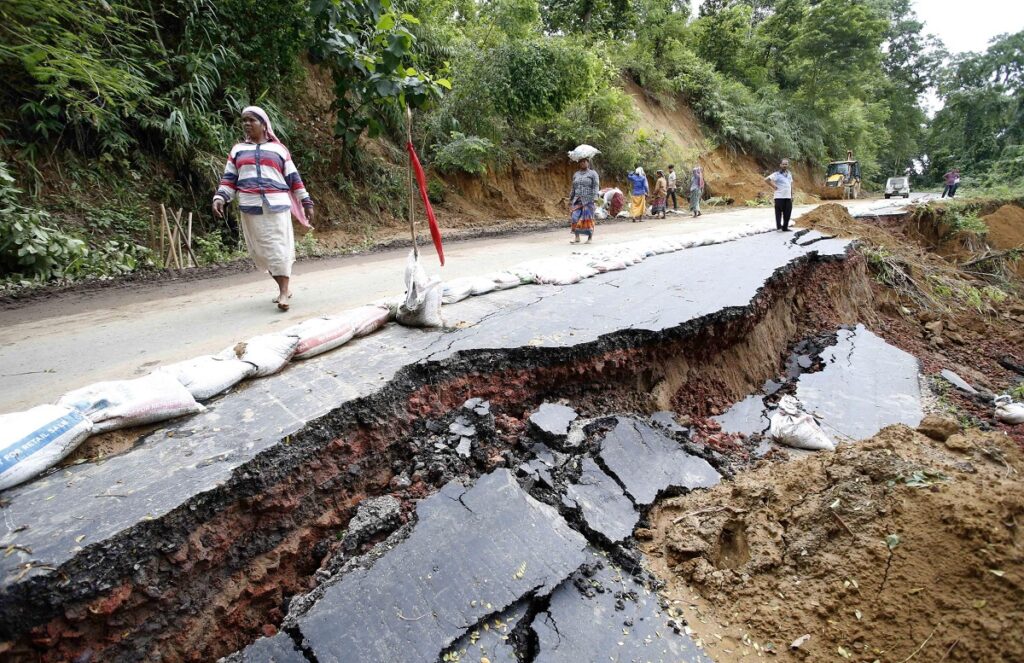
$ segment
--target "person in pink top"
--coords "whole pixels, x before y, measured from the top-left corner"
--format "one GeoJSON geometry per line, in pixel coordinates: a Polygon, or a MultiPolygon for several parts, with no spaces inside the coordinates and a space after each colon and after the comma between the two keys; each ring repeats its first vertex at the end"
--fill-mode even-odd
{"type": "Polygon", "coordinates": [[[944,189],[941,197],[944,198],[946,197],[953,198],[960,183],[960,173],[957,168],[953,168],[944,175],[944,189]]]}
{"type": "Polygon", "coordinates": [[[279,292],[273,301],[282,312],[289,310],[291,294],[289,286],[292,266],[295,260],[294,236],[291,216],[308,228],[313,218],[313,202],[287,149],[274,134],[269,117],[260,107],[250,106],[242,110],[242,122],[245,140],[235,145],[230,151],[222,178],[212,201],[213,214],[223,219],[225,207],[237,194],[244,236],[248,250],[257,267],[268,272],[276,282],[279,292]]]}

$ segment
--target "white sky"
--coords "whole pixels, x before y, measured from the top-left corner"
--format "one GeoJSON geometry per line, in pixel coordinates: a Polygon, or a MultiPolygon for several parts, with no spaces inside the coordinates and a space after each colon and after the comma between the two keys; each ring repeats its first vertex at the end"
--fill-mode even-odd
{"type": "Polygon", "coordinates": [[[1017,0],[913,0],[917,15],[925,24],[925,32],[937,35],[952,53],[968,51],[984,51],[992,37],[1004,33],[1014,33],[1024,29],[1024,3],[1017,0]]]}
{"type": "MultiPolygon", "coordinates": [[[[914,7],[919,18],[926,23],[925,32],[934,34],[944,41],[951,53],[985,50],[991,38],[1001,33],[1014,33],[1024,29],[1024,0],[914,0],[914,7]]],[[[695,15],[703,0],[692,0],[693,14],[695,15]]]]}

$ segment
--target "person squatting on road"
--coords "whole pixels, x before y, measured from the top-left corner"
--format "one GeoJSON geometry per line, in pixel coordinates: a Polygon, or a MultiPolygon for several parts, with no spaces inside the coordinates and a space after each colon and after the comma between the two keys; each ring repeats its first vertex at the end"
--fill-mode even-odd
{"type": "Polygon", "coordinates": [[[603,200],[602,207],[610,218],[614,218],[620,213],[624,205],[625,199],[621,190],[613,187],[600,190],[600,194],[603,200]]]}
{"type": "Polygon", "coordinates": [[[630,208],[630,212],[633,222],[642,221],[646,208],[646,197],[649,192],[649,185],[643,168],[638,166],[634,172],[626,176],[632,184],[632,192],[630,208]]]}
{"type": "Polygon", "coordinates": [[[701,216],[700,203],[703,195],[704,183],[703,170],[698,164],[692,169],[689,195],[690,209],[694,217],[701,216]]]}
{"type": "Polygon", "coordinates": [[[588,244],[592,240],[595,227],[594,217],[596,200],[600,186],[598,174],[589,167],[589,160],[585,158],[579,161],[579,169],[574,173],[569,197],[570,203],[571,231],[576,237],[571,243],[580,243],[580,235],[586,235],[588,244]]]}
{"type": "Polygon", "coordinates": [[[291,219],[292,214],[304,226],[309,227],[313,217],[313,202],[287,149],[274,134],[269,117],[260,107],[250,106],[242,110],[242,122],[245,140],[231,148],[219,187],[213,198],[213,213],[218,218],[223,218],[225,205],[231,202],[237,192],[243,232],[249,253],[259,269],[268,271],[278,285],[279,293],[274,302],[281,311],[289,310],[291,294],[289,284],[292,266],[295,260],[294,234],[291,219]]]}
{"type": "Polygon", "coordinates": [[[957,168],[953,168],[943,176],[944,178],[944,189],[941,198],[947,197],[954,198],[960,182],[960,173],[957,168]]]}
{"type": "Polygon", "coordinates": [[[668,169],[667,180],[668,187],[667,192],[667,199],[671,198],[674,210],[678,210],[678,204],[676,195],[677,185],[677,174],[674,169],[674,164],[670,164],[667,168],[668,169]]]}
{"type": "Polygon", "coordinates": [[[792,193],[793,176],[789,168],[789,159],[783,159],[780,164],[779,169],[766,177],[765,179],[774,190],[775,217],[777,230],[782,231],[788,231],[793,206],[792,193]]]}
{"type": "Polygon", "coordinates": [[[660,218],[666,218],[667,198],[667,181],[662,170],[656,170],[657,177],[653,195],[652,216],[657,218],[660,213],[660,218]]]}

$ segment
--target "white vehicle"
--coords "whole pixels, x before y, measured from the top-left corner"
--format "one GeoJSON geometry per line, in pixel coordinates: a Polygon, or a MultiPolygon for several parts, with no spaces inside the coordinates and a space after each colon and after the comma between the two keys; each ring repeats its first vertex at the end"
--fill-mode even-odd
{"type": "Polygon", "coordinates": [[[910,192],[910,183],[908,177],[890,177],[887,181],[885,189],[885,198],[888,199],[898,194],[904,198],[909,198],[910,192]]]}

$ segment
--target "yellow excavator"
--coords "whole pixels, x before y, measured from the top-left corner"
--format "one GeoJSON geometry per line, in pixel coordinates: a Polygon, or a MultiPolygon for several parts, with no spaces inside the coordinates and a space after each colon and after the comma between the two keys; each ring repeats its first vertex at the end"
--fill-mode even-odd
{"type": "Polygon", "coordinates": [[[853,159],[853,151],[848,151],[846,160],[829,162],[824,182],[819,195],[824,199],[856,199],[860,197],[861,191],[861,174],[859,162],[853,159]]]}

